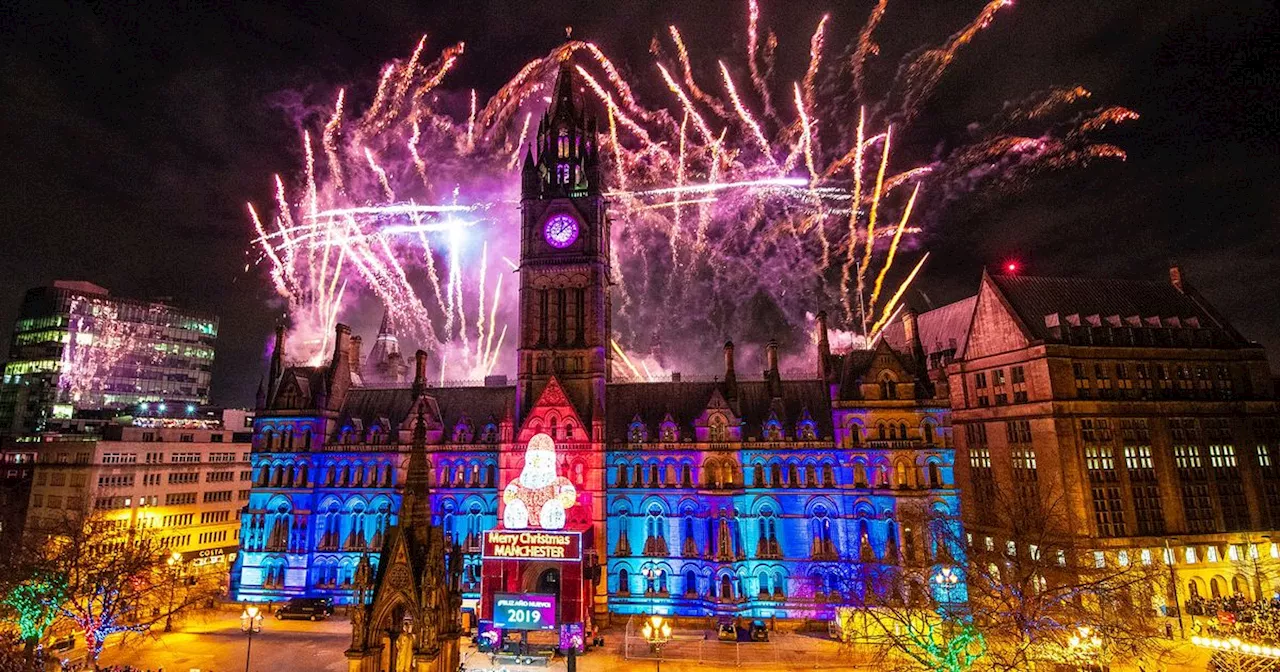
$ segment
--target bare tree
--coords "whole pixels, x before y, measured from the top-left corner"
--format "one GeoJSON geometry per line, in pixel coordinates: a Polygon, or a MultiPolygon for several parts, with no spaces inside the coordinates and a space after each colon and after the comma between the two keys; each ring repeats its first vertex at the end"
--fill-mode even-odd
{"type": "Polygon", "coordinates": [[[86,516],[69,516],[46,525],[33,533],[29,541],[34,551],[27,570],[33,578],[51,575],[61,577],[61,591],[45,599],[58,620],[68,623],[84,637],[90,662],[96,662],[106,640],[111,634],[148,632],[152,626],[203,603],[220,591],[215,574],[186,576],[175,568],[169,549],[162,546],[151,530],[134,526],[127,520],[112,519],[98,511],[86,516]]]}
{"type": "Polygon", "coordinates": [[[1154,606],[1168,591],[1166,557],[1155,549],[1120,549],[1086,548],[1068,534],[1061,499],[1037,500],[995,491],[1005,538],[998,541],[967,544],[966,581],[974,625],[987,636],[988,651],[982,667],[994,670],[1024,670],[1039,662],[1106,663],[1116,661],[1160,661],[1169,655],[1164,626],[1154,606]]]}
{"type": "Polygon", "coordinates": [[[1165,626],[1154,605],[1168,592],[1168,567],[1162,549],[1094,548],[1080,544],[1066,529],[1060,502],[994,493],[996,502],[988,508],[999,516],[1001,540],[963,536],[955,519],[936,518],[928,521],[929,537],[921,564],[870,562],[861,557],[816,564],[809,571],[831,587],[827,598],[838,603],[835,618],[846,646],[879,649],[883,654],[882,669],[969,670],[1014,671],[1048,663],[1107,664],[1112,661],[1171,661],[1165,626]]]}

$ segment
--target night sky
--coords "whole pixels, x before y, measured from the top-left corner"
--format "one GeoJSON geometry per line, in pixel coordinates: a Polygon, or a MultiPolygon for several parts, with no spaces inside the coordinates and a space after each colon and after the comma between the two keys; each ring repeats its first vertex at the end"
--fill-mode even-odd
{"type": "MultiPolygon", "coordinates": [[[[243,271],[251,229],[243,203],[268,203],[271,174],[297,171],[300,151],[288,101],[352,83],[368,86],[384,62],[408,55],[423,32],[430,34],[428,53],[462,39],[467,53],[448,82],[489,95],[524,63],[557,45],[567,24],[643,78],[654,79],[647,46],[673,22],[681,27],[696,63],[713,66],[716,58],[743,58],[744,2],[599,2],[472,2],[214,3],[203,9],[183,3],[4,3],[0,16],[0,320],[6,339],[24,289],[62,278],[90,280],[126,297],[159,298],[214,312],[222,318],[212,396],[215,403],[249,405],[262,372],[265,344],[281,309],[262,270],[243,271]]],[[[1273,1],[1127,0],[1084,2],[1020,0],[960,54],[926,112],[942,137],[1046,85],[1084,84],[1097,102],[1132,107],[1143,116],[1103,137],[1129,151],[1129,159],[1044,176],[1030,189],[1008,197],[966,199],[932,221],[923,243],[935,255],[912,301],[920,310],[971,294],[983,267],[1017,259],[1028,274],[1164,279],[1170,259],[1248,337],[1268,347],[1273,364],[1280,361],[1280,129],[1280,12],[1273,1]]],[[[891,4],[879,35],[894,66],[900,49],[942,39],[976,14],[980,1],[899,2],[891,4]]],[[[872,3],[761,0],[765,22],[778,30],[781,52],[806,56],[808,36],[822,13],[833,9],[832,44],[844,44],[855,34],[872,3]]]]}

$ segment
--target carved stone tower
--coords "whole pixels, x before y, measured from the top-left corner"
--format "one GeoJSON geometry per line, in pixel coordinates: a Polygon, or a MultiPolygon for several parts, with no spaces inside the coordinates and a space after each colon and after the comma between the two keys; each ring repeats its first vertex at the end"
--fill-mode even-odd
{"type": "Polygon", "coordinates": [[[610,230],[602,188],[596,118],[586,111],[579,81],[567,61],[561,63],[550,105],[540,121],[535,143],[527,152],[522,175],[520,334],[518,351],[517,422],[521,424],[553,375],[557,379],[596,441],[602,436],[605,383],[610,377],[611,304],[610,299],[610,230]]]}

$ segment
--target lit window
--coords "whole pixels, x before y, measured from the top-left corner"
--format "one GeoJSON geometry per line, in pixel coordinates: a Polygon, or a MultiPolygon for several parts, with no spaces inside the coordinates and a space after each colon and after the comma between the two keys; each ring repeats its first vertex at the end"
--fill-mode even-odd
{"type": "Polygon", "coordinates": [[[1185,562],[1189,564],[1193,564],[1197,562],[1197,559],[1195,549],[1192,547],[1186,547],[1184,550],[1185,562]]]}
{"type": "Polygon", "coordinates": [[[1220,561],[1218,549],[1217,547],[1212,545],[1207,548],[1206,557],[1206,561],[1211,563],[1220,561]]]}
{"type": "Polygon", "coordinates": [[[1103,568],[1106,566],[1105,553],[1102,551],[1094,551],[1094,564],[1095,568],[1103,568]]]}
{"type": "Polygon", "coordinates": [[[1011,540],[1006,542],[1006,547],[1005,551],[1007,555],[1012,556],[1016,555],[1016,542],[1011,540]]]}
{"type": "Polygon", "coordinates": [[[988,536],[984,538],[985,547],[987,551],[994,551],[994,542],[992,537],[988,536]]]}
{"type": "Polygon", "coordinates": [[[1152,565],[1152,554],[1150,549],[1141,549],[1141,561],[1143,565],[1152,565]]]}
{"type": "Polygon", "coordinates": [[[1128,550],[1123,550],[1118,551],[1117,560],[1118,564],[1122,567],[1127,567],[1129,564],[1129,557],[1128,550]]]}

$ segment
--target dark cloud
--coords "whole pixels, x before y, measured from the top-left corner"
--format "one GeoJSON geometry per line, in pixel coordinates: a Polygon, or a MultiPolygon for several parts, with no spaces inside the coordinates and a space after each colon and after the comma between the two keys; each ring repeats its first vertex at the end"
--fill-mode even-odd
{"type": "MultiPolygon", "coordinates": [[[[86,278],[127,296],[164,296],[217,312],[223,318],[213,394],[220,403],[248,403],[260,376],[263,345],[280,310],[260,272],[243,273],[249,229],[243,203],[267,200],[271,174],[297,168],[297,113],[337,85],[369,86],[383,61],[405,55],[424,31],[434,46],[465,39],[469,46],[454,80],[493,90],[522,64],[558,43],[566,24],[601,44],[631,71],[649,76],[648,41],[677,22],[699,60],[738,55],[744,2],[436,2],[159,5],[32,2],[8,7],[0,33],[0,324],[9,325],[23,289],[59,278],[86,278]]],[[[1280,149],[1276,120],[1278,10],[1268,2],[1203,3],[1198,1],[1078,3],[1021,0],[963,53],[938,90],[929,125],[945,136],[1049,84],[1085,84],[1102,102],[1132,106],[1144,115],[1107,138],[1129,150],[1129,161],[1051,175],[1017,196],[960,203],[936,222],[928,243],[936,260],[921,288],[938,304],[972,289],[982,265],[1017,257],[1031,273],[1160,277],[1169,259],[1178,258],[1193,280],[1248,335],[1280,353],[1279,284],[1274,244],[1277,234],[1280,149]]],[[[980,2],[892,3],[882,33],[887,53],[942,37],[969,18],[980,2]]],[[[762,8],[784,44],[802,57],[809,30],[824,10],[834,10],[832,34],[851,35],[871,4],[764,0],[762,8]]]]}

